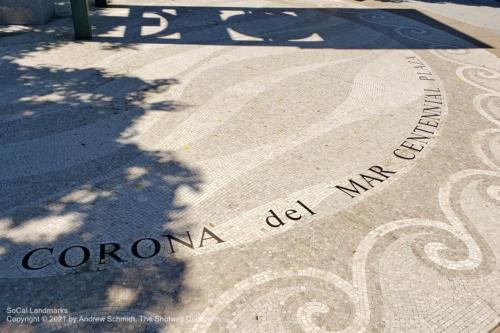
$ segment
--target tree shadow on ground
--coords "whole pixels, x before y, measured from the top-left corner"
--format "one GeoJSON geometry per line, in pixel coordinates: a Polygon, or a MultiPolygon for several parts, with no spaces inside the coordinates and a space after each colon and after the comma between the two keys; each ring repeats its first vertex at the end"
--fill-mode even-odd
{"type": "MultiPolygon", "coordinates": [[[[438,0],[411,0],[413,1],[405,0],[374,0],[378,2],[393,3],[412,3],[410,2],[416,3],[420,2],[424,3],[447,4],[456,4],[469,6],[482,7],[489,7],[496,8],[500,7],[500,3],[496,0],[438,0]]],[[[361,2],[366,0],[355,0],[361,2]]]]}
{"type": "Polygon", "coordinates": [[[1,315],[0,332],[13,332],[34,331],[80,332],[137,331],[157,332],[169,324],[159,322],[115,323],[31,323],[20,324],[8,322],[7,307],[60,308],[74,314],[100,314],[138,317],[149,313],[162,314],[176,307],[185,288],[183,282],[185,263],[170,254],[164,235],[169,234],[183,238],[186,234],[170,231],[170,225],[186,207],[176,202],[176,194],[181,188],[198,192],[201,178],[197,172],[177,159],[174,152],[148,151],[127,140],[127,130],[139,119],[151,110],[158,112],[182,112],[185,108],[170,101],[148,102],[149,95],[165,91],[178,82],[172,79],[149,81],[126,75],[112,75],[99,68],[62,68],[29,65],[30,57],[46,54],[72,41],[71,31],[64,27],[54,30],[49,27],[33,33],[1,38],[0,43],[0,191],[0,259],[3,265],[0,271],[1,315]],[[131,256],[130,249],[135,240],[152,237],[161,241],[161,252],[152,257],[157,248],[151,239],[141,242],[136,249],[144,259],[131,256]],[[77,247],[67,251],[64,260],[68,267],[61,264],[61,251],[72,246],[82,246],[90,250],[89,260],[85,260],[85,250],[77,247]],[[27,252],[38,248],[47,248],[33,254],[27,262],[29,269],[23,266],[22,261],[27,252]],[[101,256],[101,243],[109,243],[103,248],[109,253],[119,243],[120,249],[112,255],[101,256]]]}
{"type": "Polygon", "coordinates": [[[323,8],[271,8],[172,6],[149,6],[116,4],[93,11],[91,17],[94,28],[94,41],[119,46],[130,46],[143,43],[168,44],[224,45],[297,47],[307,49],[323,48],[340,49],[405,49],[488,48],[489,46],[414,9],[323,8]],[[387,43],[387,38],[395,41],[398,43],[387,43]]]}

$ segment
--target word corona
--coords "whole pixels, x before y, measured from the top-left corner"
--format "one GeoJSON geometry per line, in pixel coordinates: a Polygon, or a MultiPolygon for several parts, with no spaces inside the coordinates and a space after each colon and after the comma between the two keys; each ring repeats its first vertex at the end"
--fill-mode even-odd
{"type": "MultiPolygon", "coordinates": [[[[97,265],[103,265],[108,264],[113,260],[114,262],[121,263],[128,261],[126,257],[130,258],[130,254],[133,258],[142,259],[149,259],[158,255],[164,246],[156,238],[141,238],[132,243],[128,252],[124,251],[120,243],[111,242],[98,244],[97,251],[97,265]]],[[[176,252],[176,245],[186,247],[194,251],[197,248],[201,248],[210,244],[218,244],[224,242],[221,238],[204,226],[199,243],[194,243],[189,231],[185,231],[186,236],[181,238],[170,234],[162,235],[167,241],[168,247],[164,247],[171,255],[176,252]]],[[[67,268],[76,268],[90,262],[91,258],[91,249],[85,246],[79,245],[74,245],[68,247],[61,251],[57,257],[57,263],[61,266],[67,268]]],[[[54,256],[54,248],[43,247],[34,249],[30,251],[23,257],[21,265],[24,269],[32,271],[46,268],[56,263],[54,256]]]]}

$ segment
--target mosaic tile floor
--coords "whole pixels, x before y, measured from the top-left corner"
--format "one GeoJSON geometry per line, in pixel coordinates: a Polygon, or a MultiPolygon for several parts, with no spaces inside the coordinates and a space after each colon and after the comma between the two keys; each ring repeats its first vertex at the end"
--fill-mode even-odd
{"type": "Polygon", "coordinates": [[[112,1],[108,8],[92,9],[93,41],[73,42],[70,17],[55,18],[49,25],[0,37],[0,332],[490,332],[500,323],[500,62],[490,46],[474,36],[410,7],[379,9],[357,2],[331,0],[305,1],[112,1]]]}

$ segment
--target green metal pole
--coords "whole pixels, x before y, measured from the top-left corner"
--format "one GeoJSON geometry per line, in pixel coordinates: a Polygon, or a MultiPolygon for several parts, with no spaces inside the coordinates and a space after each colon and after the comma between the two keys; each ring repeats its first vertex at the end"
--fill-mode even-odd
{"type": "Polygon", "coordinates": [[[91,29],[88,12],[89,11],[88,6],[87,0],[71,0],[71,5],[73,20],[74,25],[75,39],[80,40],[91,40],[92,38],[91,29]]]}
{"type": "Polygon", "coordinates": [[[98,7],[107,7],[107,0],[95,0],[95,6],[98,7]]]}

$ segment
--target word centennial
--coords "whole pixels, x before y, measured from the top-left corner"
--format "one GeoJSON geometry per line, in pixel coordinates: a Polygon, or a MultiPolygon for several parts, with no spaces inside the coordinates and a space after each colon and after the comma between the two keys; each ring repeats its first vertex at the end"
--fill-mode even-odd
{"type": "MultiPolygon", "coordinates": [[[[440,88],[436,86],[437,87],[424,89],[424,98],[423,105],[418,122],[410,134],[393,153],[397,157],[404,160],[412,160],[425,148],[435,135],[441,120],[443,108],[443,96],[440,88]]],[[[409,64],[413,66],[417,71],[420,80],[432,82],[436,81],[432,72],[423,62],[414,56],[406,58],[409,64]]]]}
{"type": "MultiPolygon", "coordinates": [[[[96,257],[98,265],[106,265],[112,262],[119,263],[123,263],[135,258],[141,260],[150,259],[158,255],[163,249],[169,254],[175,254],[179,247],[187,248],[191,251],[200,248],[211,245],[216,245],[225,241],[204,226],[198,241],[194,242],[189,231],[186,231],[184,236],[162,235],[166,241],[165,245],[155,238],[141,238],[132,243],[128,249],[123,249],[121,244],[114,242],[102,243],[97,245],[96,257]]],[[[81,245],[74,245],[66,248],[58,253],[52,248],[46,247],[33,249],[24,255],[21,264],[24,269],[32,271],[47,268],[52,265],[59,265],[66,268],[76,268],[92,262],[91,248],[81,245]]]]}

